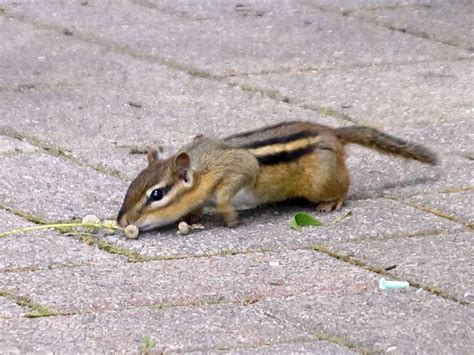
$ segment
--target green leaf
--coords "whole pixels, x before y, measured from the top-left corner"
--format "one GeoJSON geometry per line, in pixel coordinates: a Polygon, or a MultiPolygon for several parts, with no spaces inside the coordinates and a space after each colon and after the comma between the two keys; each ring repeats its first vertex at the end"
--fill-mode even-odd
{"type": "Polygon", "coordinates": [[[148,353],[148,351],[152,349],[156,345],[154,340],[148,337],[149,336],[144,336],[142,339],[142,350],[144,353],[148,353]]]}
{"type": "Polygon", "coordinates": [[[290,222],[290,227],[298,231],[301,231],[302,227],[307,226],[321,226],[322,224],[320,220],[307,213],[303,212],[297,212],[293,217],[290,222]]]}

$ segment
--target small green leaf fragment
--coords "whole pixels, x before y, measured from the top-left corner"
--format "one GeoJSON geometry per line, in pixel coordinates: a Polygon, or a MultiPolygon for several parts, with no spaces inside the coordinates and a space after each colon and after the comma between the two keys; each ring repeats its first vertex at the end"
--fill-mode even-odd
{"type": "Polygon", "coordinates": [[[142,352],[145,354],[147,354],[151,349],[155,347],[156,344],[154,340],[147,336],[144,336],[142,339],[142,352]]]}
{"type": "Polygon", "coordinates": [[[307,213],[303,212],[297,212],[293,217],[290,222],[290,227],[298,231],[301,231],[302,227],[307,226],[321,226],[322,224],[320,220],[307,213]]]}

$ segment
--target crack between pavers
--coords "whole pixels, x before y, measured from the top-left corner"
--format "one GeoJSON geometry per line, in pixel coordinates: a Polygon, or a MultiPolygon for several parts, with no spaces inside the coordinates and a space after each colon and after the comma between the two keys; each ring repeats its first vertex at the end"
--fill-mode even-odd
{"type": "MultiPolygon", "coordinates": [[[[3,297],[12,301],[23,307],[26,307],[35,311],[35,313],[28,314],[27,317],[32,318],[63,316],[80,316],[94,314],[104,314],[112,312],[120,312],[147,309],[157,311],[163,311],[189,307],[198,307],[220,305],[227,306],[225,305],[248,306],[253,305],[257,303],[266,301],[266,298],[259,298],[251,296],[245,297],[241,299],[225,299],[223,296],[216,298],[205,297],[195,301],[166,302],[144,305],[131,305],[122,307],[118,309],[110,308],[92,308],[82,311],[51,311],[46,307],[33,302],[28,297],[22,296],[6,291],[0,290],[0,297],[3,297]]],[[[294,296],[289,294],[289,296],[281,299],[282,300],[294,296]]]]}
{"type": "Polygon", "coordinates": [[[215,17],[207,17],[203,16],[195,17],[191,16],[184,11],[178,11],[170,9],[163,8],[153,3],[148,1],[144,2],[137,0],[131,0],[131,3],[137,6],[152,10],[166,15],[176,17],[187,20],[196,21],[202,21],[213,20],[215,17]]]}
{"type": "Polygon", "coordinates": [[[18,209],[4,205],[0,204],[0,209],[13,214],[32,223],[40,225],[43,225],[48,223],[47,221],[33,215],[28,212],[18,209]]]}
{"type": "Polygon", "coordinates": [[[461,57],[453,59],[427,59],[399,61],[373,62],[365,62],[345,64],[327,66],[317,67],[311,67],[307,66],[299,67],[287,67],[268,70],[264,70],[252,72],[245,72],[219,75],[215,75],[218,79],[225,79],[240,78],[254,76],[260,76],[276,74],[277,75],[282,74],[296,74],[312,72],[320,74],[340,70],[348,70],[364,68],[382,67],[386,66],[388,67],[405,66],[423,64],[437,64],[457,62],[474,61],[474,58],[466,57],[461,57]]]}
{"type": "MultiPolygon", "coordinates": [[[[320,244],[313,246],[313,250],[352,265],[380,275],[390,277],[397,280],[398,276],[382,267],[371,265],[357,258],[339,253],[325,245],[320,244]]],[[[409,276],[404,279],[409,282],[410,286],[421,289],[431,294],[462,305],[470,305],[468,301],[461,299],[436,286],[419,282],[409,276]]]]}
{"type": "Polygon", "coordinates": [[[135,263],[143,262],[147,261],[151,261],[150,259],[134,250],[129,249],[125,248],[119,247],[99,237],[97,237],[90,233],[78,232],[69,232],[65,235],[73,235],[78,237],[80,241],[87,245],[94,245],[99,249],[110,254],[121,255],[119,256],[125,257],[128,262],[135,263]]]}
{"type": "Polygon", "coordinates": [[[79,263],[57,263],[49,264],[45,266],[35,266],[13,267],[6,267],[0,268],[0,274],[26,272],[38,272],[45,271],[54,270],[61,269],[59,270],[68,269],[81,268],[86,266],[90,266],[94,267],[95,264],[88,262],[83,262],[79,263]]]}
{"type": "MultiPolygon", "coordinates": [[[[119,255],[126,258],[126,261],[133,263],[144,263],[154,261],[172,261],[196,259],[242,255],[273,253],[280,253],[284,251],[295,251],[314,250],[311,245],[307,246],[290,248],[283,250],[279,248],[264,248],[249,250],[228,250],[212,253],[205,253],[189,255],[167,255],[153,256],[143,255],[137,252],[132,249],[122,248],[103,240],[99,237],[86,233],[77,232],[73,235],[82,234],[82,242],[88,245],[94,245],[106,252],[119,255]]],[[[21,272],[33,272],[54,270],[59,269],[80,268],[84,266],[94,266],[93,264],[87,263],[79,263],[77,264],[51,264],[44,267],[25,267],[0,269],[0,273],[21,272]]],[[[383,241],[421,237],[437,237],[447,235],[453,231],[449,229],[435,229],[433,230],[401,234],[396,234],[385,237],[383,241]]],[[[351,241],[352,244],[359,244],[368,241],[379,241],[380,237],[371,236],[358,240],[351,241]]]]}
{"type": "Polygon", "coordinates": [[[400,240],[414,238],[423,238],[428,237],[433,238],[445,236],[456,231],[451,229],[445,228],[447,229],[432,229],[428,230],[409,233],[393,234],[388,237],[383,237],[383,238],[376,236],[368,236],[361,239],[352,240],[348,243],[353,244],[360,244],[364,243],[368,241],[387,241],[400,240]]]}
{"type": "MultiPolygon", "coordinates": [[[[189,255],[167,255],[151,256],[142,254],[132,249],[120,247],[103,239],[91,233],[81,232],[73,232],[69,231],[60,234],[75,236],[82,242],[88,245],[93,245],[102,250],[111,254],[116,254],[125,257],[128,262],[137,263],[153,261],[179,260],[188,259],[199,258],[218,257],[232,255],[243,255],[257,253],[264,253],[281,252],[280,248],[264,248],[249,250],[224,250],[211,253],[204,253],[189,255]]],[[[436,229],[411,233],[396,233],[384,236],[384,240],[400,239],[442,234],[452,232],[448,227],[443,229],[436,229]]],[[[36,224],[43,225],[50,224],[50,222],[42,220],[37,217],[19,209],[12,208],[4,205],[0,205],[0,209],[7,211],[36,224]]],[[[302,246],[304,247],[289,248],[284,250],[296,251],[301,250],[311,250],[312,246],[302,246]]],[[[352,242],[378,239],[380,237],[372,237],[368,236],[352,242]]],[[[390,200],[394,200],[398,202],[398,199],[392,198],[385,198],[390,200]]]]}
{"type": "MultiPolygon", "coordinates": [[[[118,255],[125,258],[129,262],[142,262],[151,260],[151,259],[138,253],[137,251],[120,247],[108,242],[102,238],[96,236],[91,233],[83,232],[76,232],[68,230],[61,232],[60,228],[54,228],[54,230],[65,236],[73,236],[77,237],[79,241],[87,245],[93,245],[99,249],[110,254],[118,255]]],[[[0,205],[0,209],[2,209],[28,221],[38,225],[49,225],[51,223],[19,209],[14,208],[2,205],[0,205]]],[[[64,221],[58,222],[63,223],[64,221]]]]}
{"type": "Polygon", "coordinates": [[[259,94],[267,98],[271,99],[275,101],[286,103],[302,109],[315,112],[323,116],[335,118],[342,120],[349,123],[356,124],[361,124],[358,120],[342,112],[336,110],[330,107],[310,104],[311,103],[298,102],[288,96],[281,94],[278,90],[270,89],[265,89],[253,84],[232,82],[226,82],[227,86],[239,88],[240,90],[259,94]]]}
{"type": "Polygon", "coordinates": [[[465,159],[472,161],[474,161],[474,152],[454,152],[451,154],[462,158],[465,159]]]}
{"type": "MultiPolygon", "coordinates": [[[[150,309],[161,310],[172,309],[182,307],[209,306],[217,304],[222,305],[231,305],[233,304],[245,306],[261,302],[266,301],[266,297],[249,296],[236,300],[225,299],[224,296],[216,298],[204,298],[196,301],[180,302],[173,302],[154,304],[143,306],[136,306],[120,308],[121,311],[146,308],[150,309]]],[[[33,318],[56,316],[82,315],[116,311],[113,309],[97,309],[80,312],[68,311],[54,311],[33,302],[28,297],[20,296],[4,291],[0,291],[0,296],[10,299],[22,306],[26,306],[36,312],[26,316],[33,318]]],[[[325,245],[318,244],[308,247],[287,249],[292,251],[303,250],[309,250],[327,255],[338,260],[380,275],[395,278],[398,276],[381,267],[370,265],[354,257],[341,254],[325,245]]],[[[469,304],[469,302],[458,298],[435,286],[421,283],[411,278],[406,278],[412,287],[419,288],[429,293],[463,305],[469,304]]],[[[327,336],[324,337],[320,334],[316,337],[321,340],[330,340],[327,336]]],[[[288,295],[280,299],[282,301],[295,295],[288,295]]],[[[254,253],[261,253],[262,251],[245,252],[245,254],[254,253]]],[[[271,252],[282,252],[282,250],[271,250],[271,252]]],[[[202,255],[207,257],[213,255],[202,255]]],[[[233,255],[238,253],[232,252],[233,255]]]]}
{"type": "Polygon", "coordinates": [[[387,199],[392,200],[422,211],[430,213],[434,215],[451,221],[456,223],[461,224],[474,231],[474,223],[472,223],[456,216],[433,208],[429,206],[422,204],[415,203],[407,201],[405,198],[393,197],[384,197],[387,199]]]}
{"type": "MultiPolygon", "coordinates": [[[[178,352],[183,354],[199,352],[208,353],[219,351],[234,352],[245,350],[263,350],[267,347],[287,345],[314,345],[316,341],[312,340],[301,341],[297,340],[288,340],[286,341],[267,342],[263,341],[252,344],[243,344],[239,346],[227,346],[205,347],[199,347],[186,349],[178,352]]],[[[163,354],[176,354],[178,351],[170,351],[164,350],[163,354]]],[[[307,335],[310,336],[310,334],[307,335]]]]}
{"type": "MultiPolygon", "coordinates": [[[[249,91],[263,95],[273,100],[290,104],[301,108],[307,110],[313,111],[325,116],[334,117],[352,123],[359,124],[357,120],[346,114],[338,111],[332,108],[304,103],[298,103],[286,96],[279,93],[278,91],[266,89],[256,88],[249,90],[247,84],[241,84],[230,83],[223,80],[226,76],[221,76],[212,74],[207,71],[196,68],[154,55],[139,53],[127,46],[104,40],[93,36],[77,33],[67,32],[68,35],[87,43],[105,48],[107,50],[130,56],[135,59],[163,65],[172,69],[187,73],[192,76],[203,78],[219,82],[232,87],[236,87],[244,91],[249,91]]],[[[24,15],[9,13],[4,8],[0,15],[7,16],[15,19],[35,26],[41,28],[65,34],[65,27],[46,22],[32,19],[24,15]]],[[[343,16],[340,11],[317,6],[321,11],[335,13],[343,16]]],[[[454,60],[467,60],[471,58],[458,58],[454,60]]],[[[120,173],[114,170],[114,174],[120,173]]],[[[368,63],[367,66],[374,65],[368,63]]],[[[126,177],[121,177],[128,181],[126,177]]],[[[104,170],[101,167],[99,171],[104,170]]]]}
{"type": "MultiPolygon", "coordinates": [[[[91,35],[71,31],[70,37],[71,37],[91,45],[97,46],[109,51],[114,52],[131,57],[138,60],[162,65],[179,71],[187,73],[192,76],[204,78],[217,78],[212,74],[204,70],[197,69],[193,67],[168,59],[163,58],[158,55],[139,53],[130,47],[113,42],[108,41],[91,35]]],[[[3,13],[0,11],[0,16],[12,18],[18,21],[26,23],[40,29],[49,30],[62,34],[68,29],[62,26],[36,19],[31,18],[22,14],[18,14],[12,13],[4,9],[3,13]]]]}
{"type": "MultiPolygon", "coordinates": [[[[430,195],[434,193],[440,194],[463,193],[474,192],[474,186],[462,186],[460,187],[454,187],[442,189],[438,191],[425,191],[417,192],[402,194],[396,195],[398,194],[381,194],[378,198],[395,199],[395,200],[399,199],[401,200],[417,196],[423,196],[430,195]]],[[[356,199],[359,200],[365,200],[363,199],[356,199]]]]}
{"type": "MultiPolygon", "coordinates": [[[[71,34],[70,36],[87,44],[94,45],[119,54],[126,55],[137,60],[162,65],[171,69],[186,73],[193,77],[206,79],[221,83],[229,87],[235,87],[247,92],[257,93],[275,101],[282,102],[307,110],[319,113],[320,115],[334,117],[353,123],[357,123],[356,120],[345,114],[328,107],[314,105],[295,102],[288,97],[280,94],[278,91],[257,88],[249,89],[249,86],[231,83],[226,81],[222,78],[205,70],[198,69],[169,59],[165,59],[157,55],[139,53],[130,47],[91,36],[76,32],[71,34]]],[[[23,15],[13,14],[5,10],[3,15],[34,26],[40,28],[57,32],[64,34],[64,27],[38,20],[34,20],[23,15]]]]}
{"type": "MultiPolygon", "coordinates": [[[[281,249],[273,248],[264,248],[257,250],[230,250],[213,253],[205,253],[198,255],[176,255],[158,256],[154,257],[150,256],[145,256],[133,250],[119,247],[89,233],[76,232],[72,234],[78,236],[81,241],[89,245],[93,244],[98,248],[106,252],[119,255],[125,257],[130,262],[142,262],[166,260],[175,260],[221,256],[276,252],[281,252],[281,249]]],[[[301,250],[314,250],[323,253],[337,259],[379,274],[395,277],[392,273],[387,272],[384,268],[370,265],[361,260],[332,251],[329,246],[320,244],[310,246],[295,248],[289,248],[284,250],[296,251],[301,250]]],[[[412,286],[424,289],[426,291],[436,295],[456,302],[462,304],[467,304],[467,302],[452,295],[434,286],[423,284],[413,279],[409,280],[412,286]]],[[[402,235],[398,234],[390,236],[393,238],[414,237],[422,235],[416,233],[402,235]]],[[[22,217],[24,213],[20,211],[18,215],[22,217]]],[[[440,232],[448,231],[446,228],[440,232]]],[[[11,207],[6,210],[12,211],[11,207]]],[[[432,235],[436,231],[431,231],[432,235]]],[[[5,209],[4,205],[0,207],[5,209]]]]}
{"type": "Polygon", "coordinates": [[[441,191],[440,193],[447,193],[445,194],[454,193],[461,193],[474,192],[474,186],[466,186],[457,188],[456,187],[452,188],[447,188],[441,191]]]}
{"type": "MultiPolygon", "coordinates": [[[[87,162],[76,156],[70,151],[55,144],[47,143],[34,136],[17,132],[16,130],[10,127],[0,126],[0,135],[1,135],[27,143],[37,148],[40,153],[45,153],[51,156],[56,157],[63,158],[81,167],[88,168],[105,175],[114,177],[124,181],[129,182],[130,180],[127,176],[123,175],[120,171],[106,167],[101,164],[98,164],[87,162]]],[[[29,154],[39,153],[37,152],[33,152],[29,154]]]]}
{"type": "Polygon", "coordinates": [[[15,303],[20,306],[28,309],[32,311],[32,313],[27,313],[25,316],[29,318],[37,318],[44,317],[61,316],[70,315],[70,313],[53,310],[50,309],[35,302],[30,298],[6,291],[0,289],[0,296],[6,299],[15,303]]]}
{"type": "Polygon", "coordinates": [[[77,87],[77,84],[74,84],[58,82],[53,84],[41,82],[32,82],[28,83],[24,83],[11,86],[0,86],[0,92],[8,92],[23,93],[34,90],[39,89],[65,88],[77,87]]]}
{"type": "MultiPolygon", "coordinates": [[[[241,300],[209,299],[203,299],[196,302],[177,302],[141,306],[126,307],[118,309],[99,309],[80,312],[75,312],[53,311],[43,306],[33,302],[29,298],[0,290],[0,296],[12,301],[23,307],[33,310],[35,312],[25,315],[29,318],[80,316],[92,314],[103,314],[111,312],[147,309],[158,311],[172,310],[187,307],[197,307],[219,305],[241,306],[246,307],[257,303],[266,301],[266,299],[245,298],[241,300]]],[[[356,351],[363,354],[369,353],[366,349],[344,339],[339,337],[326,334],[323,332],[316,332],[306,329],[301,325],[271,314],[267,311],[257,307],[258,312],[265,317],[275,320],[281,324],[287,324],[294,328],[303,330],[307,336],[307,341],[302,341],[264,342],[257,344],[251,344],[234,347],[224,348],[221,350],[240,349],[256,349],[261,347],[288,344],[313,343],[311,340],[324,341],[356,351]]],[[[212,348],[187,349],[186,351],[220,350],[220,347],[210,347],[212,348]]],[[[286,300],[283,297],[282,301],[286,300]]]]}
{"type": "Polygon", "coordinates": [[[321,331],[317,331],[307,328],[302,322],[296,321],[292,321],[286,318],[283,318],[268,310],[263,310],[262,308],[261,312],[268,317],[276,320],[281,323],[290,325],[292,327],[299,329],[312,336],[316,340],[321,341],[325,341],[330,343],[336,345],[352,350],[359,352],[361,354],[368,354],[373,353],[373,351],[369,351],[366,347],[362,346],[342,337],[338,336],[331,335],[325,332],[321,331]]]}
{"type": "Polygon", "coordinates": [[[392,10],[415,7],[424,7],[432,5],[410,5],[406,6],[392,5],[370,6],[347,10],[339,10],[330,8],[323,6],[316,6],[320,11],[339,15],[343,17],[351,17],[359,20],[362,22],[368,23],[378,27],[410,35],[414,37],[423,39],[459,49],[465,50],[469,52],[474,49],[450,40],[444,40],[439,38],[434,34],[430,34],[422,31],[412,30],[408,28],[399,28],[388,22],[380,21],[366,16],[360,11],[375,11],[380,9],[384,10],[385,9],[392,10]]]}

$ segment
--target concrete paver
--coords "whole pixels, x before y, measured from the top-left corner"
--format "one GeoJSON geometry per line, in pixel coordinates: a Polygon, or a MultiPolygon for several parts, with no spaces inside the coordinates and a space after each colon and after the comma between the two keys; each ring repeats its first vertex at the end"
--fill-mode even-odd
{"type": "Polygon", "coordinates": [[[401,33],[379,28],[375,31],[373,25],[367,24],[335,14],[321,12],[317,9],[291,2],[292,11],[288,11],[288,6],[278,7],[278,3],[272,6],[272,13],[266,13],[254,2],[242,3],[251,9],[250,16],[244,16],[237,6],[242,1],[235,1],[235,7],[229,7],[223,16],[197,21],[171,13],[159,11],[159,7],[148,7],[125,1],[118,7],[102,1],[88,1],[87,7],[77,3],[62,4],[52,1],[42,1],[43,5],[27,3],[2,5],[7,12],[28,17],[29,21],[39,21],[43,23],[54,23],[59,29],[67,28],[77,35],[92,41],[97,38],[101,41],[113,42],[147,55],[159,55],[161,60],[221,75],[312,66],[331,66],[335,64],[361,62],[453,58],[468,55],[467,51],[411,37],[401,33]],[[263,11],[263,16],[258,16],[258,11],[263,11]]]}
{"type": "MultiPolygon", "coordinates": [[[[349,198],[356,199],[371,199],[383,196],[407,197],[419,194],[444,193],[443,192],[472,190],[474,184],[473,175],[474,161],[457,154],[438,154],[439,162],[438,166],[427,166],[414,161],[406,161],[377,153],[357,146],[350,146],[348,150],[348,157],[347,161],[352,179],[352,185],[349,192],[349,198]]],[[[471,144],[465,144],[466,150],[470,150],[471,144]]],[[[452,149],[457,145],[453,144],[452,149]]],[[[440,147],[435,145],[431,147],[440,147]]]]}
{"type": "Polygon", "coordinates": [[[474,287],[474,265],[469,255],[472,255],[474,246],[472,233],[467,232],[445,235],[408,238],[403,240],[395,239],[380,241],[365,241],[341,244],[336,248],[341,254],[349,255],[365,262],[370,265],[376,265],[382,268],[393,268],[390,273],[401,279],[408,278],[429,285],[435,285],[436,288],[454,296],[461,300],[472,303],[474,299],[473,291],[474,287]]]}
{"type": "Polygon", "coordinates": [[[8,237],[1,239],[0,248],[0,253],[3,257],[0,261],[0,272],[25,271],[39,269],[61,268],[63,267],[74,268],[86,265],[101,265],[102,263],[109,262],[117,258],[108,253],[101,251],[93,246],[88,246],[72,237],[66,237],[54,232],[38,232],[27,235],[15,236],[8,237]]]}
{"type": "MultiPolygon", "coordinates": [[[[110,262],[117,258],[97,249],[93,246],[88,246],[71,237],[67,237],[52,231],[37,231],[23,234],[15,234],[0,239],[0,273],[19,271],[25,271],[39,269],[45,269],[61,267],[74,267],[88,265],[98,265],[105,262],[110,262]]],[[[0,227],[0,233],[14,229],[33,226],[33,223],[26,223],[25,220],[10,213],[0,210],[0,219],[3,223],[0,227]]]]}
{"type": "Polygon", "coordinates": [[[474,31],[472,27],[472,16],[474,9],[473,3],[468,1],[460,2],[451,2],[436,1],[432,2],[426,2],[417,6],[404,6],[388,8],[382,8],[356,11],[353,15],[374,21],[376,23],[402,31],[407,31],[416,35],[423,36],[455,46],[465,48],[470,50],[474,49],[474,31]]]}
{"type": "Polygon", "coordinates": [[[0,343],[6,352],[56,352],[72,348],[78,352],[139,352],[143,345],[143,337],[148,337],[156,344],[154,349],[158,351],[189,351],[254,347],[273,343],[304,342],[315,340],[311,335],[291,325],[283,323],[264,315],[258,308],[251,306],[212,305],[197,307],[181,307],[161,310],[151,308],[145,309],[114,311],[97,314],[88,314],[76,316],[33,319],[16,318],[2,321],[3,331],[0,335],[0,343]]]}
{"type": "Polygon", "coordinates": [[[0,156],[0,162],[4,168],[0,170],[0,178],[3,183],[0,187],[0,203],[16,208],[25,210],[37,216],[50,221],[61,220],[69,220],[73,218],[81,218],[88,214],[95,214],[103,218],[111,215],[112,211],[116,211],[120,203],[123,192],[126,188],[126,184],[118,179],[100,173],[89,168],[83,168],[65,159],[53,157],[45,154],[36,153],[31,155],[0,156]],[[34,196],[31,195],[34,188],[34,196]],[[47,200],[47,208],[44,207],[47,200]]]}
{"type": "Polygon", "coordinates": [[[272,303],[267,309],[269,313],[279,319],[283,319],[304,327],[309,332],[315,332],[320,331],[336,337],[342,337],[360,347],[369,347],[369,351],[407,353],[417,350],[429,352],[436,352],[440,349],[449,353],[457,353],[464,354],[469,353],[473,345],[472,308],[434,297],[426,293],[413,290],[395,290],[387,291],[368,289],[356,294],[339,297],[335,300],[333,296],[315,295],[311,297],[296,297],[290,301],[272,303]],[[444,322],[449,318],[449,323],[444,322]]]}
{"type": "MultiPolygon", "coordinates": [[[[340,354],[356,354],[357,352],[336,344],[323,341],[316,342],[303,342],[295,344],[287,344],[268,346],[262,346],[254,348],[240,349],[236,349],[229,351],[225,351],[226,353],[237,354],[250,354],[293,353],[327,353],[339,355],[340,354]]],[[[198,354],[199,352],[195,353],[198,354]]]]}
{"type": "Polygon", "coordinates": [[[421,6],[432,3],[434,2],[430,0],[364,0],[303,0],[306,4],[315,6],[319,6],[326,9],[337,10],[349,10],[369,8],[388,7],[403,7],[401,6],[412,7],[421,6]]]}
{"type": "Polygon", "coordinates": [[[8,231],[12,229],[25,227],[33,225],[33,224],[20,217],[17,216],[2,209],[0,209],[0,219],[2,220],[2,224],[0,226],[0,233],[8,231]]]}
{"type": "Polygon", "coordinates": [[[136,307],[168,305],[193,305],[219,303],[251,303],[269,299],[282,299],[296,295],[327,294],[338,295],[356,292],[361,288],[377,288],[378,275],[368,272],[314,251],[302,250],[277,253],[254,253],[241,255],[203,258],[197,258],[169,261],[154,261],[138,264],[106,263],[93,267],[66,268],[51,270],[0,274],[0,279],[6,291],[32,298],[38,303],[61,312],[83,313],[136,307]]]}
{"type": "Polygon", "coordinates": [[[153,143],[164,148],[166,154],[188,141],[198,133],[216,136],[224,136],[243,130],[285,120],[307,120],[316,119],[323,123],[338,126],[342,124],[340,120],[322,117],[313,111],[301,109],[262,96],[258,93],[246,92],[224,84],[177,71],[153,62],[143,62],[125,53],[106,51],[99,46],[68,37],[49,30],[39,30],[33,26],[14,20],[1,24],[0,38],[8,49],[3,55],[4,72],[0,73],[4,87],[0,92],[0,98],[9,104],[0,107],[2,123],[18,133],[34,137],[45,143],[56,145],[89,162],[98,163],[119,170],[122,174],[131,178],[137,173],[144,158],[128,154],[131,147],[145,147],[153,143]],[[15,54],[19,51],[27,53],[19,64],[15,54]],[[222,116],[228,119],[227,126],[220,123],[222,116]]]}
{"type": "Polygon", "coordinates": [[[14,317],[20,317],[24,316],[26,312],[25,309],[18,305],[12,301],[5,298],[0,298],[0,320],[6,319],[14,317]]]}
{"type": "Polygon", "coordinates": [[[16,139],[12,139],[12,138],[0,135],[0,155],[6,154],[23,153],[29,153],[33,152],[37,150],[37,148],[25,142],[20,141],[16,139]]]}
{"type": "Polygon", "coordinates": [[[474,62],[469,59],[459,61],[445,61],[426,63],[415,63],[360,66],[321,71],[262,75],[252,75],[229,79],[235,82],[241,82],[278,91],[295,102],[328,107],[348,115],[359,123],[370,124],[390,131],[397,127],[409,125],[415,127],[429,124],[435,127],[438,123],[451,122],[459,125],[459,138],[468,143],[469,130],[464,129],[472,126],[471,118],[474,111],[472,100],[471,84],[474,71],[474,62]]]}
{"type": "MultiPolygon", "coordinates": [[[[474,211],[467,207],[471,205],[474,198],[474,191],[467,191],[465,192],[424,195],[415,196],[408,198],[407,201],[416,205],[419,205],[428,209],[432,209],[449,215],[467,224],[474,225],[474,211]]],[[[474,185],[474,173],[471,180],[471,184],[474,185]]]]}

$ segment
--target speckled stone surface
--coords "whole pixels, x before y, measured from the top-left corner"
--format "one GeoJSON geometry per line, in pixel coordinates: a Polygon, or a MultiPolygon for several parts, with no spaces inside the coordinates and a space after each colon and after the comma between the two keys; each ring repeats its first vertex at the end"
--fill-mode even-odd
{"type": "Polygon", "coordinates": [[[474,184],[472,29],[468,26],[473,5],[468,1],[386,0],[309,0],[243,1],[150,0],[24,1],[0,0],[0,348],[2,353],[219,353],[272,354],[435,353],[468,354],[474,349],[472,236],[474,184]],[[143,234],[136,240],[126,239],[121,233],[69,236],[50,230],[4,235],[7,231],[49,222],[77,220],[91,213],[103,218],[115,217],[130,181],[146,164],[144,152],[151,143],[159,146],[161,157],[168,157],[198,133],[219,137],[287,120],[307,120],[334,126],[366,124],[428,147],[440,157],[435,167],[387,156],[356,146],[346,147],[352,184],[342,211],[317,214],[313,205],[297,202],[240,211],[241,224],[235,229],[224,228],[216,215],[205,215],[202,229],[181,237],[174,226],[143,234]],[[313,213],[324,225],[297,232],[289,227],[290,218],[298,211],[313,213]],[[379,278],[409,280],[411,287],[400,290],[379,290],[379,278]]]}
{"type": "Polygon", "coordinates": [[[380,241],[373,240],[339,244],[336,248],[341,254],[353,257],[363,261],[369,265],[375,265],[388,270],[394,279],[407,280],[413,280],[451,295],[464,302],[474,303],[474,264],[470,256],[474,251],[474,240],[471,232],[466,232],[432,235],[428,235],[424,237],[415,237],[402,239],[397,238],[380,241]]]}
{"type": "Polygon", "coordinates": [[[29,155],[0,156],[0,162],[4,168],[0,170],[0,178],[2,182],[0,189],[0,204],[27,211],[47,221],[68,220],[75,218],[81,218],[88,214],[94,214],[104,218],[109,216],[118,209],[121,202],[123,191],[127,185],[123,182],[115,178],[86,167],[82,167],[66,159],[54,157],[41,153],[29,155]]]}
{"type": "Polygon", "coordinates": [[[193,258],[170,261],[153,261],[137,264],[104,263],[100,266],[57,269],[50,271],[43,270],[24,273],[8,273],[0,275],[0,279],[8,292],[21,294],[33,298],[36,302],[59,311],[79,313],[134,307],[210,303],[250,303],[271,299],[283,299],[296,295],[329,294],[343,294],[352,292],[354,288],[377,288],[377,275],[357,268],[315,251],[301,250],[276,253],[255,253],[221,257],[193,258]],[[55,292],[57,288],[71,290],[67,294],[55,292]],[[348,285],[355,280],[360,280],[352,286],[348,285]]]}
{"type": "Polygon", "coordinates": [[[464,226],[446,219],[440,218],[401,203],[386,199],[376,199],[372,200],[348,201],[343,211],[326,214],[316,214],[313,205],[289,206],[276,206],[241,212],[242,224],[236,229],[230,229],[220,226],[217,218],[209,216],[204,230],[197,230],[186,236],[177,235],[177,229],[172,227],[167,229],[142,234],[138,240],[129,240],[119,236],[105,237],[108,241],[119,246],[132,249],[149,256],[178,256],[272,250],[313,247],[312,246],[322,244],[330,246],[357,240],[375,239],[382,240],[398,236],[415,235],[420,233],[463,230],[464,226]],[[308,228],[302,233],[289,229],[289,221],[297,211],[305,211],[319,217],[323,223],[322,227],[308,228]],[[342,218],[339,223],[330,224],[342,218]],[[348,213],[352,214],[344,218],[348,213]]]}

